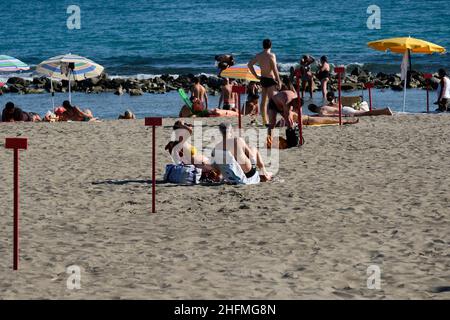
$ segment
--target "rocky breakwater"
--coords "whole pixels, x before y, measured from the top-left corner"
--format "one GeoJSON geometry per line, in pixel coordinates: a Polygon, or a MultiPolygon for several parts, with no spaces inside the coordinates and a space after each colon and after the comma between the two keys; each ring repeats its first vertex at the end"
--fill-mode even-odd
{"type": "MultiPolygon", "coordinates": [[[[97,78],[74,82],[71,82],[71,88],[73,92],[82,92],[90,94],[109,92],[119,95],[124,94],[128,94],[132,96],[138,96],[146,93],[151,94],[162,94],[182,88],[187,90],[193,85],[194,74],[182,75],[177,77],[166,75],[149,79],[123,78],[111,78],[104,74],[101,77],[97,78]]],[[[365,83],[370,82],[374,83],[375,87],[381,89],[403,90],[402,82],[400,78],[400,74],[391,74],[377,73],[375,75],[368,71],[360,68],[355,68],[352,70],[348,70],[342,81],[342,89],[345,91],[362,90],[365,83]]],[[[7,83],[0,90],[1,93],[33,94],[39,94],[51,92],[51,84],[49,78],[34,78],[30,80],[17,77],[13,77],[8,79],[7,83]]],[[[209,94],[214,95],[219,94],[222,81],[218,76],[211,76],[201,75],[199,77],[201,82],[206,88],[209,94]]],[[[409,88],[425,88],[427,83],[423,73],[413,71],[411,74],[411,80],[409,88]]],[[[56,92],[68,92],[68,81],[57,81],[53,80],[53,90],[56,92]]],[[[337,75],[332,75],[330,83],[333,90],[337,90],[338,85],[337,75]]],[[[435,74],[430,81],[430,88],[437,89],[439,82],[435,74]]],[[[316,89],[320,87],[320,82],[315,78],[316,89]]]]}

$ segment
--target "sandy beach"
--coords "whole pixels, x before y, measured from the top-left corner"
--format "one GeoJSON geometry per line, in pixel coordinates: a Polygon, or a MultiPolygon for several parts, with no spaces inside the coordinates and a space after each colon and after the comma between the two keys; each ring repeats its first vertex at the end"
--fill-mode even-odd
{"type": "MultiPolygon", "coordinates": [[[[309,127],[305,129],[306,146],[280,152],[280,170],[273,182],[252,186],[207,186],[185,187],[157,183],[157,215],[150,214],[151,134],[141,120],[125,122],[107,121],[100,123],[25,123],[0,125],[0,191],[2,204],[0,219],[0,299],[312,299],[450,299],[450,292],[441,288],[450,286],[450,115],[416,115],[364,118],[356,125],[340,127],[309,127]],[[21,231],[20,272],[12,272],[12,152],[4,149],[4,137],[24,136],[29,138],[29,149],[21,154],[21,231]],[[76,264],[82,268],[80,290],[68,290],[66,268],[76,264]],[[381,290],[367,289],[367,267],[377,265],[381,270],[381,290]]],[[[173,119],[165,119],[163,128],[158,129],[157,168],[158,180],[162,180],[165,164],[171,161],[164,148],[170,137],[173,119]]],[[[204,123],[205,128],[216,126],[222,119],[208,119],[204,123]]]]}

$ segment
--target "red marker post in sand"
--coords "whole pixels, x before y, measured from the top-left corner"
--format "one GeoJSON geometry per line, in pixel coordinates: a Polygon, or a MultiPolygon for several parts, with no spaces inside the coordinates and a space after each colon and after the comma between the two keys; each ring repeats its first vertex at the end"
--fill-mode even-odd
{"type": "Polygon", "coordinates": [[[342,125],[342,106],[341,91],[341,87],[342,75],[345,74],[345,67],[343,66],[338,66],[340,67],[335,67],[334,71],[338,74],[338,86],[339,98],[338,96],[339,102],[339,125],[342,125]]]}
{"type": "Polygon", "coordinates": [[[373,108],[372,107],[372,94],[371,89],[375,88],[373,83],[365,83],[365,85],[364,85],[367,90],[368,88],[369,96],[369,104],[370,110],[371,112],[373,108]]]}
{"type": "Polygon", "coordinates": [[[232,88],[232,92],[237,94],[238,102],[237,100],[238,112],[238,124],[240,130],[242,128],[241,117],[241,95],[246,93],[246,87],[244,86],[233,86],[232,88]]]}
{"type": "Polygon", "coordinates": [[[27,150],[28,142],[27,138],[6,138],[5,145],[5,149],[14,149],[14,214],[14,224],[13,247],[13,270],[18,270],[19,264],[19,150],[27,150]]]}
{"type": "Polygon", "coordinates": [[[302,100],[300,97],[300,86],[301,70],[296,70],[295,73],[297,89],[298,101],[298,117],[299,137],[299,147],[303,146],[303,132],[302,113],[302,100]]]}
{"type": "Polygon", "coordinates": [[[428,73],[424,74],[424,76],[426,80],[426,84],[427,98],[427,104],[426,109],[428,114],[430,111],[429,105],[430,107],[429,98],[430,81],[430,80],[433,76],[432,74],[428,73]]]}
{"type": "Polygon", "coordinates": [[[162,126],[162,118],[145,118],[145,126],[151,126],[152,128],[152,213],[156,213],[156,169],[155,171],[156,163],[156,127],[158,126],[162,126]]]}

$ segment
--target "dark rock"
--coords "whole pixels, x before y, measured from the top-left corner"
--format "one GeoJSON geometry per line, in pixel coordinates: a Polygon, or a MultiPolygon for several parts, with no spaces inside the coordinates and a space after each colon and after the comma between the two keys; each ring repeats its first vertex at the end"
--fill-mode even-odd
{"type": "Polygon", "coordinates": [[[402,84],[397,82],[398,83],[392,84],[390,86],[393,91],[403,91],[404,88],[402,84]]]}
{"type": "Polygon", "coordinates": [[[129,92],[130,96],[139,96],[143,95],[143,91],[140,89],[131,89],[127,92],[129,92]]]}
{"type": "Polygon", "coordinates": [[[360,67],[358,66],[356,67],[352,70],[350,74],[353,76],[359,77],[360,76],[368,76],[368,74],[360,67]]]}
{"type": "Polygon", "coordinates": [[[36,78],[33,78],[32,84],[37,85],[45,86],[46,82],[47,84],[47,79],[44,77],[39,77],[41,78],[34,77],[36,78]]]}
{"type": "Polygon", "coordinates": [[[354,83],[344,83],[343,85],[342,83],[341,89],[344,91],[350,91],[358,89],[358,85],[354,83]]]}
{"type": "Polygon", "coordinates": [[[377,79],[382,80],[387,80],[389,76],[386,74],[382,72],[379,72],[376,76],[377,79]]]}
{"type": "Polygon", "coordinates": [[[8,79],[7,84],[16,85],[26,86],[30,84],[30,81],[26,80],[22,78],[16,77],[12,77],[8,79]]]}
{"type": "Polygon", "coordinates": [[[10,85],[9,88],[9,92],[12,93],[19,93],[20,91],[20,89],[15,85],[10,85]]]}
{"type": "Polygon", "coordinates": [[[25,88],[24,91],[24,93],[29,94],[44,94],[46,92],[45,89],[35,88],[25,88]]]}

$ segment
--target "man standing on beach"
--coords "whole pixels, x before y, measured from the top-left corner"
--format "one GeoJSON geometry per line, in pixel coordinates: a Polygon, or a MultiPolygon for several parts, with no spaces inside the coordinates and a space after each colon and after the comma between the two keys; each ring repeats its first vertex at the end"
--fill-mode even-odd
{"type": "Polygon", "coordinates": [[[199,99],[197,100],[208,109],[208,97],[207,92],[204,86],[201,85],[200,81],[201,80],[197,77],[193,79],[193,85],[191,88],[191,99],[195,98],[199,99]]]}
{"type": "Polygon", "coordinates": [[[263,42],[263,51],[255,56],[248,64],[248,67],[252,74],[261,81],[262,91],[262,98],[261,111],[263,124],[267,126],[267,106],[268,100],[272,98],[277,90],[281,90],[282,83],[280,77],[277,65],[276,55],[271,52],[272,44],[271,39],[265,39],[263,42]],[[258,76],[254,67],[255,63],[259,65],[261,69],[261,77],[258,76]]]}

